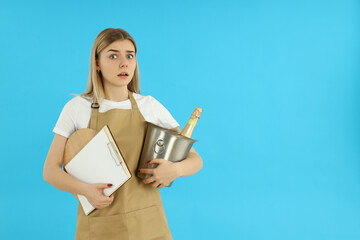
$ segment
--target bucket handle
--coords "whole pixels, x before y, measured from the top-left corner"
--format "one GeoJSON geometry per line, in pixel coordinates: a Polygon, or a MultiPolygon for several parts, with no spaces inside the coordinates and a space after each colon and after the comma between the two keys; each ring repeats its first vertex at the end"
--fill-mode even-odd
{"type": "Polygon", "coordinates": [[[160,154],[164,152],[165,150],[164,140],[163,139],[159,139],[155,142],[154,147],[154,152],[158,154],[160,154]]]}

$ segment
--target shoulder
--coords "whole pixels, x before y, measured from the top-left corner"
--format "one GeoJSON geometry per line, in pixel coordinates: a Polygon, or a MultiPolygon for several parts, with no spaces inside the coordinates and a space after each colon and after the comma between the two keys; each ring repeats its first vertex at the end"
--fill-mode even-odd
{"type": "Polygon", "coordinates": [[[79,110],[89,108],[91,105],[91,100],[79,95],[76,95],[66,103],[62,110],[64,113],[65,114],[71,115],[71,116],[74,120],[78,114],[79,110]]]}
{"type": "Polygon", "coordinates": [[[85,97],[83,96],[77,95],[75,96],[66,103],[65,106],[67,106],[72,107],[80,104],[84,104],[88,103],[91,104],[91,102],[90,98],[85,97]]]}
{"type": "Polygon", "coordinates": [[[148,109],[153,107],[154,103],[155,101],[156,103],[156,99],[150,95],[142,95],[137,93],[133,93],[134,98],[136,101],[140,109],[141,108],[146,108],[148,109]]]}
{"type": "Polygon", "coordinates": [[[147,122],[148,121],[153,123],[156,125],[166,128],[170,129],[180,126],[165,107],[164,105],[160,103],[157,99],[150,95],[145,96],[138,94],[133,93],[134,97],[139,107],[139,109],[143,115],[147,122]]]}
{"type": "Polygon", "coordinates": [[[160,103],[156,98],[151,95],[142,95],[137,93],[133,93],[134,98],[138,101],[148,102],[155,103],[160,103]]]}
{"type": "Polygon", "coordinates": [[[152,101],[153,101],[154,98],[150,95],[142,95],[137,93],[133,93],[133,95],[134,97],[137,102],[148,103],[152,101]]]}
{"type": "Polygon", "coordinates": [[[163,104],[160,103],[157,99],[150,95],[143,95],[135,93],[133,93],[134,98],[136,101],[140,109],[141,108],[145,108],[152,111],[158,111],[156,110],[162,111],[165,109],[166,109],[163,104]]]}
{"type": "Polygon", "coordinates": [[[91,106],[92,100],[91,102],[91,98],[83,96],[77,95],[73,97],[67,104],[71,106],[78,107],[76,108],[82,107],[86,107],[91,106]]]}

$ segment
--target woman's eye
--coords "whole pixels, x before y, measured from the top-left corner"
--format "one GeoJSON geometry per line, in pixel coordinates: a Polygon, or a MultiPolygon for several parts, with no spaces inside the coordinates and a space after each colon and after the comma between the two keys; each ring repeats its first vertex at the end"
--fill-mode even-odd
{"type": "Polygon", "coordinates": [[[130,59],[132,59],[134,56],[131,54],[129,54],[128,57],[130,59]]]}
{"type": "Polygon", "coordinates": [[[110,56],[110,59],[116,59],[118,57],[114,54],[110,56]]]}

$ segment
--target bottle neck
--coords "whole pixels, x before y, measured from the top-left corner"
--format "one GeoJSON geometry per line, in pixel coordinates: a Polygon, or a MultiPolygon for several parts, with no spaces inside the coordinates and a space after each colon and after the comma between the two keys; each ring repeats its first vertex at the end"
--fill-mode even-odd
{"type": "Polygon", "coordinates": [[[198,120],[199,119],[202,112],[202,109],[198,107],[196,107],[189,120],[186,125],[183,129],[180,134],[187,137],[191,138],[194,128],[198,120]]]}
{"type": "Polygon", "coordinates": [[[197,122],[199,118],[196,117],[192,118],[194,117],[190,118],[187,124],[191,125],[195,125],[197,122]]]}

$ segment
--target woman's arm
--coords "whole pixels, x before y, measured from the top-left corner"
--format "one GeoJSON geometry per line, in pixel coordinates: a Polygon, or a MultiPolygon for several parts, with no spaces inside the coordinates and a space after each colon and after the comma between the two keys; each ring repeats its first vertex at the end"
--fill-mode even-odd
{"type": "Polygon", "coordinates": [[[84,191],[86,184],[74,178],[62,170],[63,159],[65,147],[67,140],[68,139],[58,134],[55,134],[53,141],[51,145],[46,159],[43,170],[43,177],[45,181],[57,188],[63,191],[69,192],[75,194],[79,194],[84,195],[84,191]]]}
{"type": "MultiPolygon", "coordinates": [[[[193,147],[192,147],[189,152],[187,157],[182,161],[174,163],[177,167],[178,176],[181,177],[192,175],[198,172],[198,171],[202,169],[203,163],[202,159],[198,153],[197,153],[193,147]]],[[[176,132],[180,133],[181,131],[178,126],[177,128],[171,129],[176,132]]]]}
{"type": "Polygon", "coordinates": [[[45,181],[57,188],[63,191],[69,192],[75,194],[80,194],[86,196],[91,204],[96,208],[100,209],[110,205],[113,200],[113,195],[110,197],[105,196],[103,193],[103,188],[111,187],[106,184],[102,183],[96,184],[87,184],[80,181],[71,176],[65,172],[62,168],[64,152],[67,140],[68,139],[58,134],[55,134],[53,141],[51,145],[44,165],[43,172],[43,177],[45,181]]]}
{"type": "MultiPolygon", "coordinates": [[[[156,168],[152,169],[140,169],[139,171],[142,173],[152,174],[152,176],[142,181],[146,184],[151,184],[155,188],[161,188],[169,184],[178,177],[188,176],[197,173],[203,167],[203,162],[199,154],[195,150],[194,148],[191,148],[187,157],[183,160],[179,162],[175,162],[167,161],[163,159],[154,159],[149,162],[149,164],[155,164],[153,163],[160,164],[156,168]]],[[[179,133],[181,132],[179,128],[170,129],[179,133]]]]}

